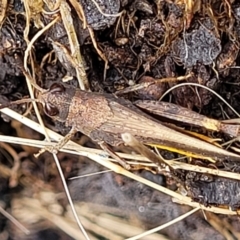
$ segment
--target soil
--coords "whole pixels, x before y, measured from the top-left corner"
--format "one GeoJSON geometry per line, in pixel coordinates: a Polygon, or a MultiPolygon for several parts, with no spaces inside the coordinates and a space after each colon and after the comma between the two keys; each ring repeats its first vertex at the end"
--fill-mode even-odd
{"type": "MultiPolygon", "coordinates": [[[[84,66],[91,91],[98,92],[116,93],[139,84],[153,82],[150,86],[120,95],[132,101],[139,100],[159,100],[166,90],[181,83],[198,83],[215,91],[226,100],[236,111],[240,113],[240,70],[239,66],[240,6],[236,1],[211,0],[207,1],[109,0],[80,0],[88,27],[84,28],[75,6],[69,4],[78,41],[80,45],[84,66]],[[190,74],[191,76],[182,80],[158,82],[154,80],[176,78],[190,74]],[[90,31],[95,34],[91,37],[90,31]]],[[[169,196],[151,189],[142,184],[113,173],[106,173],[70,182],[69,187],[74,201],[89,203],[107,207],[103,212],[118,216],[130,222],[135,222],[147,229],[161,225],[186,212],[190,208],[172,202],[169,196]]],[[[33,196],[41,191],[64,192],[61,180],[50,153],[45,153],[37,159],[32,155],[38,151],[32,147],[12,145],[0,142],[0,194],[1,206],[11,213],[14,199],[33,196]],[[17,171],[18,179],[15,184],[6,172],[15,166],[15,154],[21,163],[17,171]]],[[[22,68],[25,52],[28,46],[24,32],[27,27],[26,10],[22,1],[12,0],[0,12],[5,17],[0,19],[0,103],[5,104],[28,96],[28,90],[22,68]]],[[[34,72],[34,78],[39,86],[46,89],[53,83],[69,78],[67,83],[77,87],[77,71],[68,54],[64,54],[63,45],[69,54],[71,47],[68,33],[61,19],[45,32],[35,41],[31,51],[31,60],[26,63],[34,72]]],[[[175,174],[183,181],[191,199],[207,206],[220,206],[234,210],[240,209],[239,181],[216,176],[212,176],[186,171],[180,171],[175,174]]],[[[173,89],[163,100],[189,109],[214,119],[223,120],[238,117],[219,98],[206,89],[187,85],[173,89]]],[[[168,239],[197,239],[225,239],[224,235],[209,224],[199,212],[161,231],[168,239]]],[[[27,237],[5,218],[1,216],[0,233],[1,239],[72,239],[69,235],[59,230],[45,220],[34,224],[32,233],[27,237]]],[[[60,153],[59,158],[66,178],[102,170],[88,159],[80,159],[76,156],[60,153]]],[[[51,22],[60,12],[45,14],[52,11],[46,2],[38,1],[39,5],[32,5],[29,26],[28,38],[29,42],[43,27],[51,22]]],[[[0,125],[0,132],[4,135],[43,140],[43,136],[11,119],[1,112],[0,125]]],[[[177,190],[176,182],[169,184],[170,180],[161,174],[154,174],[146,170],[141,170],[136,173],[159,184],[177,190]]],[[[46,126],[65,135],[70,130],[62,124],[51,120],[42,112],[43,119],[46,126]]],[[[239,237],[238,217],[224,216],[224,221],[232,226],[231,239],[239,237]]],[[[36,120],[35,114],[31,107],[24,105],[11,105],[11,108],[21,114],[27,113],[29,118],[36,120]]],[[[217,163],[214,167],[221,170],[239,173],[240,169],[236,163],[230,161],[224,164],[217,163]]],[[[221,139],[225,142],[232,138],[226,134],[209,131],[197,127],[198,132],[221,139]]],[[[98,148],[98,146],[79,132],[75,137],[76,141],[85,146],[98,148]]],[[[160,151],[166,159],[173,159],[181,155],[166,151],[160,151]]],[[[60,197],[58,201],[64,209],[68,205],[65,197],[60,197]]],[[[206,162],[199,160],[204,167],[210,167],[206,162]]],[[[197,130],[192,126],[184,126],[189,130],[197,130]]],[[[232,145],[236,147],[240,145],[236,142],[232,145]]],[[[102,239],[96,232],[97,239],[102,239]]],[[[193,164],[198,164],[194,159],[193,164]]]]}

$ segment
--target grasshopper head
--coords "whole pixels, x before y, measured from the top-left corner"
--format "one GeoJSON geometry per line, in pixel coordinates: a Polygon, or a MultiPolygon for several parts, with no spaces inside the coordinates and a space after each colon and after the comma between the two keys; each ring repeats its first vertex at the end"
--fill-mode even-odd
{"type": "Polygon", "coordinates": [[[44,107],[44,111],[47,115],[53,119],[61,122],[65,122],[68,116],[69,110],[69,106],[71,105],[71,101],[75,93],[75,89],[73,87],[67,86],[59,83],[56,83],[52,84],[48,91],[41,93],[40,94],[38,98],[41,103],[42,103],[44,107]]]}

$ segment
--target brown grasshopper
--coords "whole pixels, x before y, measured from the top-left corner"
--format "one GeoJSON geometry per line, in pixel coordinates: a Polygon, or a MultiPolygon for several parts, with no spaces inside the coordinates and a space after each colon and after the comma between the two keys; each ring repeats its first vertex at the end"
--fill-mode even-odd
{"type": "Polygon", "coordinates": [[[58,83],[54,83],[49,90],[44,90],[40,92],[37,101],[43,105],[45,114],[53,119],[64,123],[68,127],[72,127],[70,133],[60,142],[54,148],[58,150],[70,139],[73,134],[79,131],[88,136],[94,141],[99,143],[103,147],[103,142],[113,146],[117,146],[123,143],[122,134],[129,133],[139,141],[144,144],[149,144],[151,143],[169,146],[202,156],[206,156],[221,160],[228,159],[240,160],[240,156],[193,137],[189,136],[165,126],[158,121],[143,112],[129,101],[122,98],[117,98],[111,94],[102,94],[83,91],[70,86],[58,83]]]}
{"type": "MultiPolygon", "coordinates": [[[[57,152],[63,145],[67,143],[74,134],[79,131],[88,136],[94,141],[100,144],[100,146],[127,168],[129,167],[126,163],[109,149],[107,144],[115,146],[126,143],[122,137],[124,133],[128,133],[141,143],[146,144],[159,144],[192,153],[199,156],[222,160],[227,159],[240,160],[240,156],[193,137],[187,135],[172,129],[164,125],[160,122],[145,113],[129,101],[122,98],[117,98],[111,94],[104,94],[88,92],[80,90],[65,84],[55,83],[47,90],[43,89],[36,85],[39,92],[37,99],[35,101],[39,102],[43,105],[45,114],[55,120],[65,123],[66,127],[72,127],[71,131],[65,136],[65,138],[53,147],[46,149],[57,152]]],[[[17,102],[28,102],[33,101],[30,99],[24,99],[17,102]]],[[[152,157],[152,154],[147,155],[152,157]]]]}

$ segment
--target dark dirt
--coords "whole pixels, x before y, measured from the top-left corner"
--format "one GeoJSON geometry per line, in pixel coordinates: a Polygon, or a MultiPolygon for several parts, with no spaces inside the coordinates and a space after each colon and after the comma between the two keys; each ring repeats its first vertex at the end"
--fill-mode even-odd
{"type": "MultiPolygon", "coordinates": [[[[214,90],[227,100],[236,111],[240,113],[240,67],[239,47],[240,29],[240,5],[235,1],[208,1],[196,2],[193,9],[188,10],[191,14],[186,14],[185,2],[165,1],[95,0],[105,14],[117,14],[122,11],[121,16],[103,16],[91,0],[81,0],[87,22],[94,32],[96,42],[108,61],[108,66],[104,80],[104,62],[95,49],[87,29],[83,29],[82,24],[72,6],[72,13],[78,39],[81,45],[81,53],[84,58],[86,71],[92,91],[114,93],[127,87],[157,79],[184,76],[191,72],[192,76],[183,82],[199,83],[214,90]]],[[[111,173],[77,180],[69,184],[74,200],[116,207],[114,214],[126,219],[137,218],[146,229],[150,229],[166,222],[186,212],[190,208],[172,203],[169,197],[140,184],[111,173]]],[[[15,0],[8,5],[6,16],[0,30],[0,102],[4,103],[22,98],[28,94],[24,76],[20,68],[16,56],[22,60],[27,46],[23,36],[26,22],[23,3],[15,0]]],[[[19,171],[20,179],[17,186],[11,187],[9,176],[1,170],[0,188],[1,204],[11,212],[11,201],[14,197],[26,194],[30,196],[39,191],[48,189],[55,192],[63,192],[60,178],[50,154],[46,153],[37,160],[31,155],[37,150],[29,147],[11,146],[22,161],[19,171]]],[[[73,79],[68,83],[77,86],[75,69],[59,57],[55,60],[55,53],[45,62],[44,57],[57,47],[51,41],[56,41],[69,48],[68,36],[61,20],[42,35],[34,44],[33,56],[36,82],[44,88],[48,88],[53,82],[60,82],[63,77],[70,75],[73,79]]],[[[235,193],[240,191],[240,182],[218,177],[208,177],[194,173],[180,172],[181,178],[186,182],[186,186],[193,200],[206,205],[230,207],[235,210],[240,208],[240,198],[235,193]]],[[[185,86],[174,90],[163,99],[216,119],[236,118],[233,112],[215,96],[205,89],[185,86]]],[[[225,239],[221,234],[207,223],[201,212],[161,231],[171,239],[197,239],[225,239]]],[[[95,166],[88,160],[81,161],[76,157],[61,153],[59,156],[66,179],[75,175],[98,171],[99,167],[95,166]]],[[[180,82],[172,81],[154,85],[122,96],[131,100],[146,99],[158,100],[166,90],[180,82]]],[[[13,122],[1,113],[0,124],[0,133],[6,135],[42,139],[41,135],[27,130],[22,126],[13,122]]],[[[64,233],[50,228],[46,230],[36,231],[28,239],[72,239],[64,233]]],[[[0,169],[6,168],[10,170],[14,166],[14,161],[6,146],[0,144],[0,169]]],[[[7,222],[6,218],[0,217],[0,233],[9,233],[9,239],[27,239],[16,234],[15,227],[7,222]]],[[[141,171],[137,173],[146,178],[165,186],[167,181],[162,175],[154,175],[149,172],[141,171]]],[[[66,134],[70,129],[64,129],[62,124],[54,122],[45,116],[44,121],[46,126],[58,132],[66,134]]],[[[218,168],[222,170],[239,172],[237,164],[230,162],[218,168]]],[[[238,218],[225,216],[226,221],[232,224],[233,228],[239,233],[238,218]]],[[[85,146],[97,147],[90,140],[79,134],[78,141],[85,146]]],[[[29,37],[30,39],[39,31],[32,18],[29,37]]],[[[44,25],[50,22],[52,16],[41,13],[40,18],[44,25]]],[[[230,136],[198,130],[205,133],[228,140],[230,136]]],[[[12,107],[20,113],[26,112],[27,106],[18,105],[12,107]]],[[[176,154],[163,151],[163,155],[169,159],[176,157],[176,154]]],[[[35,119],[34,111],[30,111],[28,117],[35,119]]],[[[63,207],[67,204],[65,199],[61,199],[63,207]]]]}

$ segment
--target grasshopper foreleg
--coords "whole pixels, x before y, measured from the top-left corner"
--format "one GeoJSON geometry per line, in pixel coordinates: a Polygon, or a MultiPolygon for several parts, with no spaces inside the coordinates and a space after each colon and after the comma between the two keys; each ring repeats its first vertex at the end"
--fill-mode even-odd
{"type": "Polygon", "coordinates": [[[40,150],[38,154],[35,154],[35,157],[37,157],[46,151],[51,152],[49,153],[57,154],[60,149],[73,137],[76,132],[77,132],[75,128],[72,128],[68,134],[57,143],[50,146],[46,146],[42,149],[40,150]]]}

